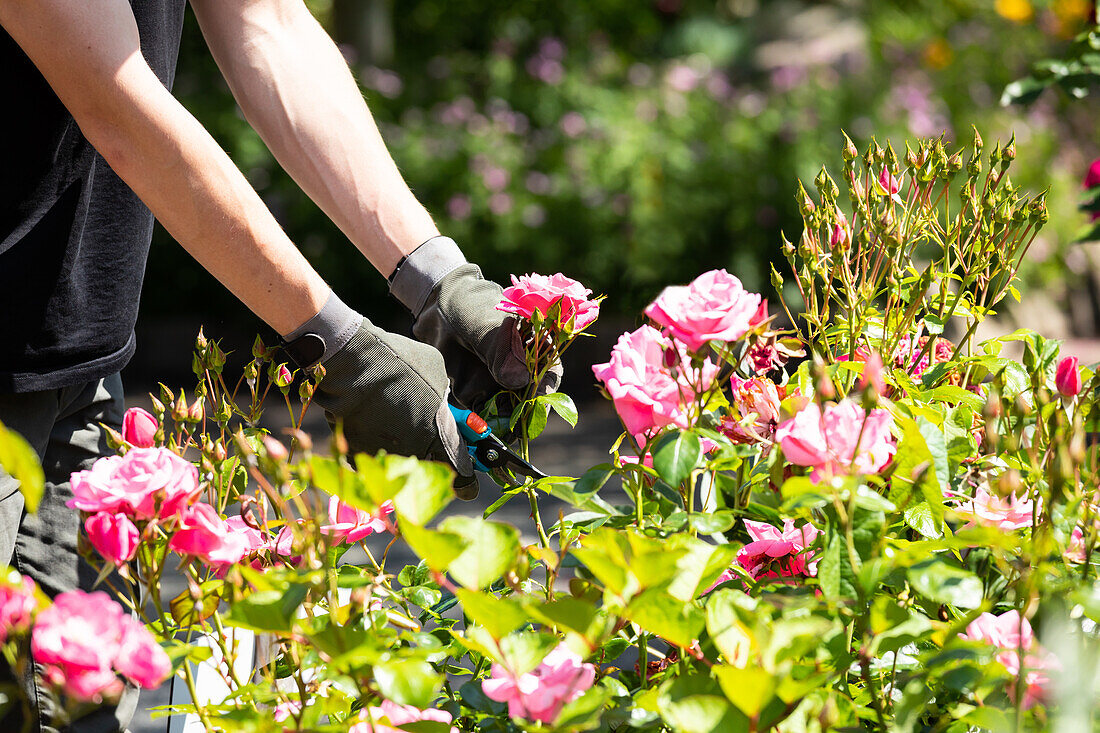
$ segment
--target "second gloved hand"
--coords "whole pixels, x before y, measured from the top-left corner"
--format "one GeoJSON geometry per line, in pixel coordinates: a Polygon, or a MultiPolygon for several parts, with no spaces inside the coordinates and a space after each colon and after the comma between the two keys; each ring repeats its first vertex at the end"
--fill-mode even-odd
{"type": "Polygon", "coordinates": [[[477,485],[472,462],[447,404],[448,380],[442,356],[433,347],[378,328],[332,295],[320,314],[288,337],[287,352],[302,366],[321,363],[326,370],[313,398],[325,411],[330,424],[340,421],[351,452],[385,452],[445,462],[456,470],[455,492],[462,498],[476,497],[477,485]],[[309,353],[309,346],[322,353],[309,353]]]}
{"type": "MultiPolygon", "coordinates": [[[[503,389],[518,391],[530,384],[531,376],[527,369],[518,318],[495,309],[502,299],[502,288],[495,283],[484,279],[478,267],[467,262],[459,247],[448,237],[436,237],[424,243],[406,258],[391,277],[390,291],[414,315],[413,333],[418,339],[435,347],[442,353],[458,400],[465,406],[478,410],[495,394],[503,389]]],[[[562,378],[561,364],[550,369],[539,388],[540,393],[555,392],[562,378]]]]}

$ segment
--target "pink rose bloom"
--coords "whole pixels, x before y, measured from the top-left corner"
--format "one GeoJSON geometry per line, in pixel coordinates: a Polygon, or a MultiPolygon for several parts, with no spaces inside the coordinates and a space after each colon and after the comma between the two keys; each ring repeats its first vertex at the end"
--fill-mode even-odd
{"type": "Polygon", "coordinates": [[[961,498],[959,504],[953,508],[956,513],[969,520],[966,526],[971,527],[975,525],[993,527],[1006,531],[1031,527],[1033,510],[1040,513],[1042,506],[1041,497],[1037,500],[1038,504],[1029,499],[1018,499],[1014,493],[1007,498],[1003,498],[979,486],[971,499],[961,498]]]}
{"type": "Polygon", "coordinates": [[[168,656],[146,627],[136,619],[128,616],[123,619],[122,635],[118,655],[114,665],[116,670],[136,684],[145,689],[156,688],[171,675],[171,663],[168,656]]]}
{"type": "Polygon", "coordinates": [[[814,482],[833,474],[846,473],[851,470],[861,473],[873,473],[881,470],[889,463],[896,451],[896,444],[892,436],[893,419],[885,409],[877,408],[867,412],[849,399],[838,403],[828,403],[823,414],[817,403],[810,402],[792,418],[779,426],[776,432],[776,439],[780,444],[787,459],[794,464],[813,468],[811,475],[814,482]]]}
{"type": "Polygon", "coordinates": [[[504,289],[502,301],[497,305],[497,310],[530,319],[537,310],[544,318],[554,304],[560,303],[560,313],[556,323],[557,327],[564,327],[573,318],[573,331],[580,331],[597,319],[599,312],[599,303],[588,298],[593,292],[577,281],[558,273],[550,276],[530,274],[519,277],[512,275],[512,286],[504,289]]]}
{"type": "MultiPolygon", "coordinates": [[[[452,722],[452,715],[442,710],[424,710],[408,705],[403,705],[384,699],[378,706],[371,706],[366,710],[360,712],[359,717],[360,722],[354,725],[349,729],[348,733],[404,733],[395,727],[422,721],[430,721],[448,724],[452,722]]],[[[458,729],[452,726],[449,733],[458,733],[458,729]]]]}
{"type": "Polygon", "coordinates": [[[393,501],[385,501],[375,515],[346,504],[333,495],[329,502],[328,515],[330,524],[319,527],[320,531],[348,543],[354,543],[374,533],[386,531],[388,527],[386,517],[394,512],[393,501]]]}
{"type": "MultiPolygon", "coordinates": [[[[1052,669],[1061,669],[1058,661],[1035,640],[1030,623],[1014,609],[997,616],[985,611],[967,626],[966,631],[959,636],[967,640],[984,643],[1001,651],[995,657],[1011,675],[1019,679],[1021,668],[1019,652],[1024,651],[1025,682],[1026,688],[1023,694],[1022,704],[1024,709],[1029,708],[1044,698],[1049,680],[1047,672],[1052,669]]],[[[1009,692],[1010,696],[1014,694],[1014,685],[1010,685],[1009,692]]]]}
{"type": "Polygon", "coordinates": [[[6,642],[10,634],[24,633],[30,626],[32,617],[38,607],[38,602],[34,594],[35,588],[34,582],[28,577],[23,576],[18,583],[0,583],[0,643],[6,642]]]}
{"type": "Polygon", "coordinates": [[[133,407],[127,410],[124,415],[122,426],[122,437],[128,443],[136,447],[147,448],[154,447],[154,437],[159,425],[155,417],[142,408],[133,407]]]}
{"type": "Polygon", "coordinates": [[[646,315],[667,329],[672,336],[687,345],[690,350],[697,351],[710,340],[734,341],[750,330],[752,321],[761,302],[761,295],[744,291],[739,279],[722,269],[703,273],[687,286],[669,286],[645,310],[646,315]]]}
{"type": "Polygon", "coordinates": [[[194,465],[165,448],[134,448],[124,456],[110,456],[97,460],[90,469],[72,473],[71,486],[74,497],[67,502],[67,506],[91,513],[102,511],[125,513],[138,519],[167,518],[176,515],[199,496],[198,471],[194,465]]]}
{"type": "Polygon", "coordinates": [[[918,360],[930,336],[922,336],[914,343],[908,336],[904,336],[899,341],[893,355],[893,362],[896,367],[905,369],[915,379],[920,379],[924,372],[934,363],[948,362],[954,354],[954,345],[948,340],[942,337],[938,337],[933,347],[918,360]]]}
{"type": "Polygon", "coordinates": [[[1082,389],[1082,381],[1080,373],[1078,357],[1068,356],[1060,360],[1056,369],[1055,384],[1059,393],[1065,397],[1071,398],[1077,395],[1082,389]]]}
{"type": "Polygon", "coordinates": [[[1067,562],[1077,564],[1081,564],[1085,563],[1087,558],[1086,547],[1086,542],[1083,528],[1080,526],[1075,526],[1071,533],[1069,544],[1063,555],[1067,562]]]}
{"type": "Polygon", "coordinates": [[[492,665],[490,678],[482,681],[483,692],[491,699],[498,702],[507,702],[510,717],[552,723],[564,705],[578,698],[593,685],[595,678],[594,665],[584,662],[563,643],[549,653],[534,671],[515,677],[497,663],[492,665]]]}
{"type": "Polygon", "coordinates": [[[134,558],[140,539],[140,534],[136,526],[127,515],[120,513],[113,513],[102,511],[86,518],[84,525],[87,536],[90,542],[103,558],[117,566],[125,563],[134,558]]]}
{"type": "Polygon", "coordinates": [[[777,387],[770,379],[760,377],[744,380],[736,376],[731,377],[732,402],[737,411],[737,417],[724,417],[719,430],[735,443],[770,442],[774,437],[779,418],[781,398],[777,387]],[[745,420],[751,417],[753,419],[746,424],[745,420]]]}
{"type": "Polygon", "coordinates": [[[103,591],[88,593],[75,590],[59,594],[50,607],[38,613],[32,632],[31,647],[36,661],[44,665],[44,675],[47,681],[81,700],[99,701],[119,693],[123,687],[113,668],[119,654],[125,616],[123,609],[103,591]]]}
{"type": "Polygon", "coordinates": [[[243,532],[232,532],[226,522],[210,504],[198,503],[188,509],[180,518],[179,527],[170,539],[168,548],[180,554],[196,556],[208,564],[217,566],[232,564],[240,561],[249,550],[250,542],[243,532]]]}
{"type": "Polygon", "coordinates": [[[745,545],[737,554],[737,561],[754,579],[802,576],[816,576],[817,558],[807,557],[806,550],[822,532],[808,523],[796,528],[792,519],[785,519],[782,531],[766,523],[744,520],[745,527],[753,541],[745,545]]]}
{"type": "MultiPolygon", "coordinates": [[[[1100,158],[1092,162],[1087,172],[1084,182],[1084,188],[1087,190],[1100,186],[1100,158]]],[[[1096,219],[1100,218],[1100,212],[1091,212],[1091,220],[1095,221],[1096,219]]]]}
{"type": "Polygon", "coordinates": [[[283,722],[292,716],[296,716],[300,714],[302,710],[302,704],[300,700],[291,700],[278,703],[275,707],[273,713],[273,720],[276,722],[283,722]]]}
{"type": "Polygon", "coordinates": [[[677,355],[673,342],[651,326],[644,325],[631,333],[622,334],[613,348],[609,362],[592,366],[596,378],[603,383],[627,431],[639,438],[673,424],[683,428],[690,427],[686,407],[694,401],[698,393],[710,388],[718,369],[706,358],[698,374],[685,354],[677,355]],[[677,367],[675,375],[665,361],[670,361],[677,367]]]}

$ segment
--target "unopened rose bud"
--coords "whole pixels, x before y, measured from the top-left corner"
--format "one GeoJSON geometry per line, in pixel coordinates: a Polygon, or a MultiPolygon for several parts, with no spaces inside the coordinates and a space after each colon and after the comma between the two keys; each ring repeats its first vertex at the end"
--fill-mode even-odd
{"type": "Polygon", "coordinates": [[[309,434],[299,429],[293,429],[290,434],[294,442],[305,451],[311,451],[313,446],[312,440],[309,434]]]}
{"type": "Polygon", "coordinates": [[[110,450],[118,451],[125,447],[127,443],[119,432],[108,426],[104,426],[106,441],[110,450]]]}
{"type": "Polygon", "coordinates": [[[847,134],[842,131],[842,133],[844,140],[844,146],[842,152],[843,159],[848,162],[854,161],[858,156],[858,150],[847,134]]]}
{"type": "Polygon", "coordinates": [[[1002,151],[1001,155],[1003,160],[1007,162],[1010,162],[1014,160],[1016,156],[1015,135],[1014,132],[1009,142],[1002,151]]]}
{"type": "Polygon", "coordinates": [[[214,459],[219,462],[227,460],[227,450],[225,445],[221,439],[214,442],[213,455],[214,459]]]}
{"type": "Polygon", "coordinates": [[[889,169],[884,167],[881,172],[878,180],[881,187],[885,190],[887,194],[892,195],[897,194],[900,190],[900,181],[891,173],[889,169]]]}
{"type": "Polygon", "coordinates": [[[288,387],[293,380],[293,376],[291,372],[285,364],[281,364],[273,370],[272,378],[277,387],[284,389],[288,387]]]}
{"type": "Polygon", "coordinates": [[[268,351],[259,335],[257,335],[252,348],[253,358],[262,360],[266,358],[268,354],[268,351]]]}
{"type": "Polygon", "coordinates": [[[669,369],[675,368],[679,362],[679,356],[674,348],[665,348],[663,352],[663,362],[665,367],[669,369]]]}
{"type": "Polygon", "coordinates": [[[264,435],[263,442],[265,448],[270,458],[278,462],[285,461],[289,457],[289,453],[286,447],[277,439],[270,435],[264,435]]]}
{"type": "Polygon", "coordinates": [[[911,170],[919,167],[920,163],[916,153],[910,148],[908,142],[906,142],[906,152],[905,157],[907,165],[911,170]]]}
{"type": "Polygon", "coordinates": [[[200,327],[195,343],[195,350],[201,353],[207,349],[208,341],[204,335],[203,328],[200,327]]]}
{"type": "Polygon", "coordinates": [[[310,377],[315,384],[321,382],[326,375],[327,371],[322,364],[317,364],[310,368],[310,377]]]}
{"type": "Polygon", "coordinates": [[[1057,366],[1055,380],[1056,387],[1060,394],[1068,398],[1075,397],[1082,390],[1082,382],[1079,367],[1079,359],[1074,356],[1067,356],[1060,360],[1057,366]]]}
{"type": "Polygon", "coordinates": [[[172,415],[174,420],[178,422],[184,422],[188,420],[189,416],[189,407],[185,393],[181,390],[179,397],[174,401],[172,415]]]}
{"type": "Polygon", "coordinates": [[[976,152],[979,154],[983,147],[983,141],[976,127],[972,125],[973,133],[974,133],[973,140],[973,146],[976,152]]]}
{"type": "Polygon", "coordinates": [[[142,408],[132,407],[125,412],[122,425],[122,438],[130,444],[136,447],[149,448],[155,444],[155,436],[160,424],[156,418],[142,408]]]}
{"type": "Polygon", "coordinates": [[[308,380],[302,380],[299,386],[299,398],[301,402],[306,403],[312,399],[316,386],[314,383],[308,380]]]}
{"type": "Polygon", "coordinates": [[[189,407],[187,420],[198,423],[204,419],[204,412],[203,399],[199,398],[189,407]]]}

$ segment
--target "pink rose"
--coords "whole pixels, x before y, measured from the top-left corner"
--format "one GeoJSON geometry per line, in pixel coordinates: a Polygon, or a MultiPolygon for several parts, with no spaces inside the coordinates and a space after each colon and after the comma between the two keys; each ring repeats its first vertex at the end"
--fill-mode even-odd
{"type": "Polygon", "coordinates": [[[136,684],[145,689],[156,688],[171,675],[171,663],[168,656],[149,631],[139,620],[127,616],[123,620],[122,636],[117,658],[114,665],[116,670],[136,684]]]}
{"type": "Polygon", "coordinates": [[[155,417],[143,409],[135,407],[127,410],[124,415],[122,426],[122,437],[128,443],[136,447],[147,448],[154,447],[154,437],[159,425],[155,417]]]}
{"type": "Polygon", "coordinates": [[[1014,493],[1008,497],[1003,498],[979,486],[971,499],[961,498],[954,508],[955,513],[969,520],[967,526],[988,526],[1006,531],[1031,527],[1033,512],[1041,512],[1042,498],[1037,499],[1038,504],[1029,499],[1018,499],[1014,493]]]}
{"type": "Polygon", "coordinates": [[[582,658],[562,643],[549,653],[534,671],[515,677],[497,663],[492,665],[490,678],[482,681],[482,691],[491,699],[498,702],[507,702],[510,717],[550,723],[555,720],[563,705],[578,698],[593,685],[595,677],[594,665],[583,662],[582,658]]]}
{"type": "Polygon", "coordinates": [[[250,542],[245,533],[232,531],[213,506],[203,503],[198,503],[188,509],[180,518],[179,527],[170,539],[168,548],[180,554],[195,556],[208,564],[217,566],[232,564],[240,561],[249,550],[250,542]]]}
{"type": "MultiPolygon", "coordinates": [[[[1092,162],[1087,172],[1083,185],[1086,190],[1100,186],[1100,158],[1092,162]]],[[[1091,220],[1094,221],[1100,218],[1100,212],[1091,212],[1091,220]]]]}
{"type": "Polygon", "coordinates": [[[31,619],[38,607],[38,602],[35,596],[35,584],[29,577],[21,576],[18,582],[10,579],[0,583],[0,643],[5,643],[10,635],[23,633],[30,627],[31,619]]]}
{"type": "MultiPolygon", "coordinates": [[[[1019,652],[1024,651],[1025,682],[1026,688],[1023,694],[1022,705],[1025,710],[1044,699],[1049,682],[1048,670],[1061,668],[1059,662],[1035,640],[1030,623],[1014,609],[997,616],[985,611],[970,623],[960,637],[967,640],[984,643],[1001,651],[995,657],[1013,677],[1019,679],[1021,668],[1019,652]]],[[[1009,694],[1014,697],[1014,685],[1010,685],[1009,694]]]]}
{"type": "Polygon", "coordinates": [[[1078,358],[1074,356],[1068,356],[1061,359],[1058,364],[1056,370],[1055,382],[1058,392],[1065,397],[1070,398],[1074,397],[1082,390],[1082,380],[1080,375],[1078,358]]]}
{"type": "Polygon", "coordinates": [[[884,167],[880,174],[878,181],[882,188],[890,195],[897,194],[900,190],[901,184],[899,179],[891,174],[888,168],[884,167]]]}
{"type": "Polygon", "coordinates": [[[593,365],[593,371],[597,379],[602,382],[628,432],[644,441],[646,435],[673,424],[684,428],[691,427],[687,407],[695,401],[697,394],[710,388],[718,368],[706,358],[698,371],[686,354],[680,353],[669,339],[651,326],[644,325],[634,332],[623,334],[614,345],[609,363],[593,365]]]}
{"type": "Polygon", "coordinates": [[[777,387],[770,379],[760,377],[744,380],[735,375],[731,379],[732,394],[731,401],[736,410],[736,415],[724,417],[719,430],[735,443],[767,442],[773,440],[779,417],[781,398],[777,387]]]}
{"type": "Polygon", "coordinates": [[[722,269],[703,273],[687,286],[669,286],[645,310],[645,314],[662,326],[675,338],[681,341],[692,351],[697,351],[711,340],[734,341],[750,330],[752,321],[761,301],[761,296],[744,290],[739,279],[722,269]]]}
{"type": "Polygon", "coordinates": [[[504,289],[502,301],[496,306],[498,310],[530,319],[536,310],[545,318],[553,305],[560,304],[559,315],[556,322],[557,327],[564,328],[572,320],[572,332],[580,331],[597,319],[599,312],[599,302],[589,299],[592,291],[573,279],[558,273],[550,276],[530,274],[519,277],[511,276],[512,286],[504,289]]]}
{"type": "MultiPolygon", "coordinates": [[[[424,710],[408,705],[403,705],[385,699],[377,706],[371,706],[366,710],[360,711],[359,718],[361,722],[354,724],[347,733],[402,733],[402,731],[394,727],[422,721],[430,721],[448,724],[452,722],[452,715],[442,710],[424,710]]],[[[449,733],[458,733],[458,729],[452,726],[449,733]]]]}
{"type": "Polygon", "coordinates": [[[198,472],[194,465],[165,448],[134,448],[124,456],[110,456],[97,460],[90,469],[73,473],[71,479],[73,498],[67,502],[67,506],[91,513],[102,511],[125,513],[138,519],[167,518],[176,515],[199,496],[198,472]]]}
{"type": "Polygon", "coordinates": [[[918,360],[930,336],[922,336],[914,343],[908,336],[904,336],[899,341],[892,358],[896,367],[905,369],[915,379],[920,379],[924,372],[934,363],[942,363],[950,360],[954,353],[954,345],[947,339],[938,336],[933,347],[918,360]]]}
{"type": "Polygon", "coordinates": [[[140,540],[140,534],[135,524],[125,514],[102,511],[86,518],[84,525],[89,541],[104,559],[115,565],[121,565],[133,559],[140,540]]]}
{"type": "Polygon", "coordinates": [[[810,402],[792,418],[778,427],[776,437],[787,459],[794,464],[813,468],[811,475],[814,481],[838,473],[845,473],[851,470],[861,473],[874,473],[885,467],[891,460],[896,450],[896,444],[892,436],[893,419],[885,409],[878,408],[867,412],[849,399],[839,403],[827,405],[823,414],[817,403],[810,402]]]}
{"type": "Polygon", "coordinates": [[[851,229],[848,221],[845,215],[838,207],[836,210],[837,223],[833,226],[830,236],[830,246],[836,248],[844,249],[851,243],[851,229]]]}
{"type": "Polygon", "coordinates": [[[273,713],[273,720],[276,722],[282,722],[293,716],[299,715],[303,708],[300,700],[290,700],[279,702],[275,707],[273,713]]]}
{"type": "Polygon", "coordinates": [[[361,510],[346,504],[333,495],[329,502],[328,515],[330,524],[320,527],[320,531],[348,543],[354,543],[376,532],[386,531],[388,527],[386,517],[394,511],[393,503],[389,500],[383,503],[376,514],[361,510]]]}
{"type": "Polygon", "coordinates": [[[754,579],[802,576],[816,576],[817,560],[806,555],[806,550],[822,532],[808,523],[796,528],[792,519],[786,519],[782,530],[762,522],[743,520],[746,528],[753,541],[747,544],[738,552],[737,561],[754,579]]]}
{"type": "Polygon", "coordinates": [[[47,681],[81,700],[99,701],[120,693],[122,686],[113,669],[119,654],[125,616],[122,608],[102,591],[87,593],[75,590],[59,594],[50,607],[38,613],[32,632],[31,646],[36,662],[44,665],[44,675],[47,681]]]}

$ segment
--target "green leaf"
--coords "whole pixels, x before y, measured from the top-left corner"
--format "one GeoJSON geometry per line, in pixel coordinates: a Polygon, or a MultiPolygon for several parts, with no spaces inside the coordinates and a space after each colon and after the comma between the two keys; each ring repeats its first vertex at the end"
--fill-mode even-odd
{"type": "MultiPolygon", "coordinates": [[[[404,478],[404,485],[394,497],[394,506],[404,520],[423,526],[433,519],[454,497],[453,485],[454,473],[448,466],[438,462],[420,461],[414,458],[408,458],[403,461],[392,460],[388,471],[391,476],[404,478]]],[[[400,459],[405,457],[390,456],[389,459],[400,459]]]]}
{"type": "Polygon", "coordinates": [[[44,492],[44,473],[36,453],[27,441],[19,434],[0,423],[0,467],[19,483],[19,491],[23,494],[25,508],[28,513],[35,513],[44,492]]]}
{"type": "Polygon", "coordinates": [[[727,665],[718,665],[712,669],[723,691],[731,702],[747,716],[756,717],[768,702],[773,698],[777,683],[776,678],[766,670],[760,667],[744,668],[727,665]]]}
{"type": "Polygon", "coordinates": [[[232,603],[225,618],[229,625],[250,629],[259,632],[270,632],[289,635],[294,624],[295,613],[307,594],[309,586],[302,584],[291,584],[283,590],[273,589],[256,591],[232,603]]]}
{"type": "Polygon", "coordinates": [[[639,594],[626,608],[623,615],[642,628],[682,648],[687,648],[698,639],[705,623],[703,611],[692,602],[686,603],[675,598],[662,589],[650,589],[639,594]]]}
{"type": "Polygon", "coordinates": [[[373,666],[374,679],[383,697],[405,705],[410,705],[420,708],[431,708],[442,686],[442,678],[427,661],[415,659],[398,659],[377,664],[373,666]]]}
{"type": "Polygon", "coordinates": [[[743,621],[739,609],[747,609],[755,605],[755,601],[740,591],[724,588],[716,591],[708,597],[705,612],[706,627],[709,635],[728,663],[737,666],[743,666],[748,663],[751,654],[757,643],[752,631],[743,621]]]}
{"type": "Polygon", "coordinates": [[[482,626],[496,639],[500,639],[526,624],[529,620],[526,613],[519,603],[506,598],[498,597],[489,594],[462,588],[458,588],[455,593],[462,605],[463,611],[474,621],[482,626]]]}
{"type": "Polygon", "coordinates": [[[456,533],[423,528],[411,522],[407,524],[402,522],[399,515],[398,525],[400,529],[401,535],[417,555],[434,571],[443,572],[453,560],[461,555],[469,543],[467,539],[456,533]]]}
{"type": "Polygon", "coordinates": [[[534,619],[542,623],[554,626],[560,630],[572,631],[591,639],[593,630],[600,616],[598,610],[591,604],[578,599],[566,596],[549,602],[525,604],[526,609],[534,619]]]}
{"type": "Polygon", "coordinates": [[[703,514],[692,514],[689,518],[689,525],[701,534],[712,534],[724,532],[732,528],[735,521],[735,515],[733,511],[729,510],[722,510],[711,513],[703,514]]]}
{"type": "Polygon", "coordinates": [[[514,565],[520,552],[519,532],[515,527],[474,517],[451,516],[440,524],[441,530],[457,535],[466,540],[467,546],[460,554],[449,562],[446,570],[462,585],[469,588],[483,589],[501,576],[514,565]]]}
{"type": "Polygon", "coordinates": [[[597,727],[601,713],[612,697],[611,691],[601,685],[592,687],[577,699],[563,706],[554,722],[555,727],[559,729],[580,730],[590,730],[597,727]]]}
{"type": "Polygon", "coordinates": [[[527,429],[527,438],[532,439],[537,438],[544,430],[547,422],[550,409],[548,403],[540,401],[537,398],[533,403],[527,429]]]}
{"type": "Polygon", "coordinates": [[[678,733],[706,733],[748,731],[749,723],[745,716],[732,706],[716,682],[712,678],[696,675],[675,678],[661,687],[657,701],[659,712],[666,723],[678,733]]]}
{"type": "Polygon", "coordinates": [[[922,536],[932,539],[936,539],[942,536],[941,525],[936,519],[929,503],[924,500],[907,508],[904,513],[904,520],[907,525],[922,536]]]}
{"type": "Polygon", "coordinates": [[[966,570],[949,564],[939,557],[930,557],[911,566],[908,570],[908,579],[914,590],[933,601],[967,609],[977,608],[981,605],[983,597],[983,588],[981,580],[974,574],[966,570]]]}
{"type": "Polygon", "coordinates": [[[578,419],[578,410],[571,397],[564,393],[560,392],[555,392],[540,396],[536,399],[547,404],[551,407],[550,408],[572,427],[576,426],[578,419]]]}
{"type": "Polygon", "coordinates": [[[654,468],[657,472],[670,486],[677,487],[687,479],[697,464],[702,454],[701,445],[698,436],[690,432],[675,432],[666,436],[659,441],[653,452],[653,460],[654,468]]]}

